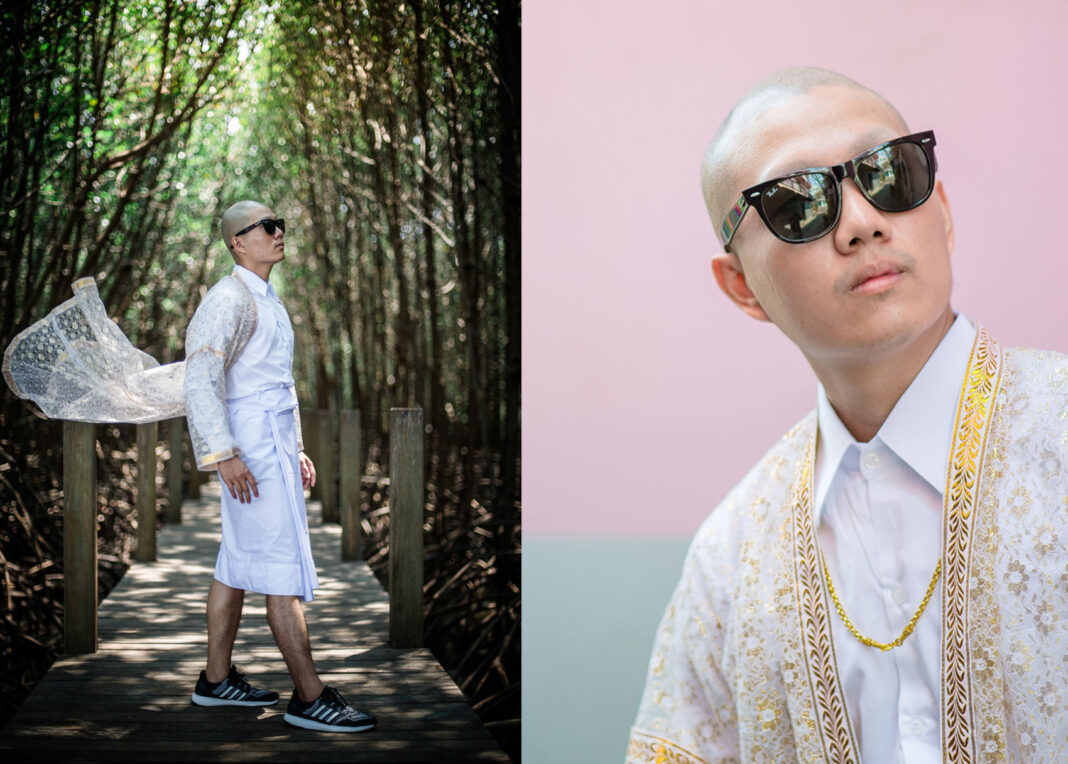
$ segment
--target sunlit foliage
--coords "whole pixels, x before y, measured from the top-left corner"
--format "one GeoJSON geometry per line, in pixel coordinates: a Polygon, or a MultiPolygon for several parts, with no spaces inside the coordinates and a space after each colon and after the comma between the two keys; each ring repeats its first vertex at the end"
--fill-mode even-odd
{"type": "MultiPolygon", "coordinates": [[[[7,4],[0,7],[0,72],[0,340],[5,346],[16,333],[67,297],[73,279],[94,275],[108,310],[135,344],[165,362],[182,359],[185,326],[204,290],[233,265],[216,232],[222,211],[238,199],[261,199],[287,220],[287,260],[273,276],[296,326],[298,352],[294,366],[303,403],[317,408],[359,408],[372,469],[386,452],[389,407],[422,405],[428,425],[428,625],[447,631],[436,648],[465,662],[460,681],[498,706],[498,718],[518,720],[518,642],[519,594],[519,148],[518,3],[339,0],[253,1],[77,0],[7,4]],[[466,600],[482,603],[465,618],[438,618],[434,609],[466,600]]],[[[29,406],[5,394],[0,413],[0,502],[24,509],[25,521],[3,530],[3,552],[10,564],[31,568],[50,552],[29,537],[57,533],[59,455],[54,452],[55,427],[34,417],[29,406]]]]}

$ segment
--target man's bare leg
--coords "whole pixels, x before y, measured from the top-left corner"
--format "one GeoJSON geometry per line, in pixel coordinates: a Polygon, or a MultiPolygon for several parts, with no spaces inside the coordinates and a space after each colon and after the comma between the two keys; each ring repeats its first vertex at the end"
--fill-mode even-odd
{"type": "Polygon", "coordinates": [[[298,695],[305,702],[311,702],[321,694],[324,686],[316,671],[312,658],[307,628],[302,607],[296,596],[267,595],[267,616],[270,627],[291,675],[298,695]]]}
{"type": "Polygon", "coordinates": [[[221,681],[228,675],[232,661],[232,649],[240,622],[244,597],[244,590],[232,588],[214,579],[210,590],[207,606],[208,650],[206,676],[209,682],[216,683],[221,681]]]}

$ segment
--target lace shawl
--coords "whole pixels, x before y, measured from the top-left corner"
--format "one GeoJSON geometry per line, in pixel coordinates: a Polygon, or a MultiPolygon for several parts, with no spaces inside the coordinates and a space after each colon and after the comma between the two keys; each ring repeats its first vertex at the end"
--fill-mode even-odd
{"type": "Polygon", "coordinates": [[[182,391],[185,368],[182,362],[162,366],[151,356],[135,348],[106,313],[93,278],[83,278],[71,285],[75,296],[59,305],[45,317],[17,335],[5,351],[2,368],[5,380],[17,397],[33,400],[47,417],[58,419],[102,423],[145,423],[184,415],[185,406],[182,391]]]}
{"type": "MultiPolygon", "coordinates": [[[[829,619],[836,617],[827,598],[818,598],[821,608],[808,608],[797,571],[816,569],[809,552],[799,544],[792,515],[796,467],[813,448],[817,420],[812,413],[782,439],[711,514],[695,538],[680,581],[656,636],[647,682],[628,746],[627,764],[708,764],[712,762],[858,761],[851,720],[842,708],[835,717],[831,701],[841,693],[833,676],[813,673],[809,633],[823,635],[826,662],[833,666],[829,619]]],[[[942,670],[955,676],[953,684],[943,682],[942,723],[943,757],[949,762],[1068,762],[1068,534],[1068,356],[1033,350],[1007,350],[1001,387],[994,402],[991,426],[981,464],[981,477],[968,489],[979,492],[969,520],[972,525],[956,558],[964,562],[942,604],[943,643],[942,670]],[[948,623],[964,625],[956,638],[945,637],[948,623]]]]}
{"type": "Polygon", "coordinates": [[[255,302],[249,289],[240,278],[230,275],[217,282],[208,292],[198,307],[186,331],[186,369],[184,391],[190,436],[199,469],[210,471],[216,463],[239,454],[240,450],[228,424],[225,382],[226,371],[238,357],[255,331],[257,319],[255,302]]]}
{"type": "MultiPolygon", "coordinates": [[[[205,296],[188,327],[186,337],[186,360],[161,366],[153,357],[137,349],[108,316],[93,278],[83,278],[71,285],[75,295],[18,335],[5,350],[2,368],[5,380],[18,397],[34,401],[48,418],[98,423],[144,423],[186,415],[198,468],[209,472],[215,463],[240,453],[227,421],[225,374],[255,332],[257,317],[255,302],[247,286],[233,275],[221,279],[205,296]]],[[[297,416],[298,448],[303,448],[299,420],[297,416]]]]}

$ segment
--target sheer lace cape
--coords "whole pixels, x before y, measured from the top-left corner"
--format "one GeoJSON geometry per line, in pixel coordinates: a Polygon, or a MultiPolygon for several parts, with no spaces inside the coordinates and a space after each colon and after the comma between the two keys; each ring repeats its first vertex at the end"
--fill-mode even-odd
{"type": "Polygon", "coordinates": [[[186,361],[161,366],[153,357],[135,348],[107,314],[93,278],[82,278],[72,285],[74,296],[17,336],[4,353],[3,374],[13,393],[22,398],[34,401],[49,418],[101,423],[144,423],[186,415],[198,468],[209,471],[217,462],[240,453],[227,421],[225,374],[255,332],[257,316],[255,302],[247,286],[233,275],[221,279],[206,293],[186,332],[186,361]]]}
{"type": "Polygon", "coordinates": [[[7,348],[3,360],[3,375],[16,396],[34,401],[49,418],[89,422],[149,422],[185,415],[185,404],[182,391],[186,364],[180,362],[161,366],[153,357],[135,348],[107,314],[93,278],[83,278],[71,285],[75,295],[18,335],[7,348]]]}

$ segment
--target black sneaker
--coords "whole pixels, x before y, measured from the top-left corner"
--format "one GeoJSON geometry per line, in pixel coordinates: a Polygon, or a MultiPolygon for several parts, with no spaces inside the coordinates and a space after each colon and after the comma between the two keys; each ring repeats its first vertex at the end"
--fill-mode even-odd
{"type": "Polygon", "coordinates": [[[320,696],[310,703],[302,702],[295,690],[283,719],[287,724],[307,729],[331,732],[359,732],[373,729],[376,725],[376,718],[371,714],[362,712],[350,706],[335,689],[325,686],[320,696]]]}
{"type": "Polygon", "coordinates": [[[205,706],[222,706],[226,705],[245,706],[271,706],[279,701],[278,693],[252,687],[241,673],[232,665],[228,676],[218,683],[212,683],[207,680],[205,672],[202,670],[191,699],[194,704],[205,706]]]}

